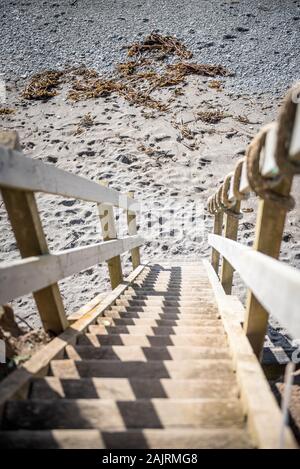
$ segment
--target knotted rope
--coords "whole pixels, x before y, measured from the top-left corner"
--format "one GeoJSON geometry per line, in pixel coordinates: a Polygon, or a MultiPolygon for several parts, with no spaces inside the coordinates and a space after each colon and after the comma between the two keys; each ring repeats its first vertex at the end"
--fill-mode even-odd
{"type": "Polygon", "coordinates": [[[287,196],[277,193],[274,189],[281,181],[282,175],[271,178],[263,177],[260,173],[259,163],[261,151],[265,143],[266,135],[270,128],[274,124],[268,124],[262,128],[254,138],[248,147],[246,152],[247,164],[247,172],[249,184],[252,190],[259,196],[264,199],[271,200],[287,211],[291,210],[294,206],[294,201],[291,196],[287,196]]]}
{"type": "Polygon", "coordinates": [[[221,185],[216,193],[214,198],[216,207],[217,212],[218,211],[224,211],[225,207],[222,202],[222,192],[223,188],[222,185],[221,185]]]}
{"type": "Polygon", "coordinates": [[[241,177],[243,165],[245,161],[245,158],[241,158],[237,163],[234,171],[233,180],[233,190],[234,198],[238,201],[240,201],[248,199],[249,195],[250,194],[243,194],[245,193],[240,192],[239,188],[240,188],[241,177]]]}
{"type": "Polygon", "coordinates": [[[207,201],[207,208],[208,212],[212,215],[214,214],[213,203],[213,196],[210,196],[207,201]]]}
{"type": "Polygon", "coordinates": [[[283,103],[278,120],[278,138],[275,156],[276,162],[279,168],[280,174],[288,176],[300,173],[300,162],[289,160],[288,158],[291,139],[295,120],[297,105],[297,99],[299,103],[300,93],[300,83],[298,83],[290,89],[283,103]]]}
{"type": "MultiPolygon", "coordinates": [[[[262,148],[264,147],[267,133],[273,124],[265,125],[253,139],[246,151],[246,156],[247,174],[250,187],[256,194],[263,199],[269,200],[275,203],[282,209],[288,211],[294,208],[295,202],[292,196],[282,194],[276,190],[284,177],[296,174],[300,174],[300,162],[288,160],[289,150],[295,119],[297,107],[297,103],[300,97],[300,83],[297,83],[288,93],[283,103],[278,120],[277,143],[275,153],[275,159],[280,172],[277,177],[263,177],[260,172],[260,156],[262,148]]],[[[223,183],[215,195],[210,198],[209,205],[209,212],[214,215],[221,210],[231,215],[241,217],[232,209],[237,202],[247,198],[249,194],[244,194],[239,190],[242,170],[244,159],[238,161],[233,173],[228,174],[223,183]],[[228,195],[230,184],[232,178],[234,200],[230,201],[228,195]]]]}
{"type": "Polygon", "coordinates": [[[228,197],[231,181],[234,176],[234,172],[230,172],[225,178],[223,185],[222,183],[220,194],[221,192],[221,204],[225,213],[235,218],[241,219],[242,218],[242,214],[238,211],[234,210],[237,202],[235,198],[233,200],[229,200],[229,195],[228,197]]]}
{"type": "Polygon", "coordinates": [[[222,186],[221,199],[222,204],[225,208],[230,209],[234,206],[236,202],[235,200],[231,201],[230,201],[228,196],[231,182],[234,172],[230,172],[225,178],[225,179],[222,186]]]}

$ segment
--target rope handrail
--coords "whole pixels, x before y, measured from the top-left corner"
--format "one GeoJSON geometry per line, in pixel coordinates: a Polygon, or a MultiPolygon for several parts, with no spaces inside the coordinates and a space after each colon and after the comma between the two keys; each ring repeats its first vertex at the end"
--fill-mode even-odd
{"type": "MultiPolygon", "coordinates": [[[[207,207],[209,214],[214,216],[214,235],[223,235],[223,214],[224,216],[224,236],[236,242],[238,231],[238,219],[241,218],[240,207],[241,203],[248,198],[252,191],[259,199],[259,206],[254,244],[254,249],[274,258],[278,259],[286,215],[295,205],[295,200],[290,194],[293,176],[300,173],[300,82],[288,92],[286,97],[283,101],[277,122],[273,122],[264,126],[251,141],[246,150],[244,157],[237,162],[233,172],[229,173],[214,194],[209,197],[207,207]]],[[[268,313],[263,302],[261,304],[250,287],[248,296],[244,326],[245,331],[257,356],[261,354],[268,322],[268,313]]],[[[223,256],[220,280],[227,295],[231,293],[234,269],[234,264],[223,256]]],[[[212,248],[212,264],[217,274],[219,269],[220,252],[213,243],[212,248]]]]}
{"type": "Polygon", "coordinates": [[[295,129],[295,120],[299,103],[295,102],[294,96],[300,96],[300,84],[296,84],[288,93],[283,103],[278,119],[278,125],[276,130],[277,138],[274,160],[278,168],[278,174],[275,174],[271,177],[266,177],[261,174],[261,164],[262,150],[266,142],[266,137],[274,125],[273,122],[264,126],[253,139],[248,146],[246,150],[245,157],[238,161],[233,172],[225,176],[224,180],[220,187],[222,195],[221,204],[218,202],[219,198],[218,191],[208,199],[207,208],[209,213],[213,215],[219,211],[229,209],[239,200],[244,200],[248,197],[248,193],[244,193],[240,191],[241,178],[243,165],[246,165],[249,184],[252,191],[263,199],[268,199],[278,204],[282,208],[288,211],[294,209],[294,200],[290,194],[286,195],[282,194],[276,190],[284,177],[300,173],[300,162],[289,157],[289,150],[294,132],[299,132],[299,129],[295,129]],[[231,180],[231,191],[229,191],[230,187],[228,180],[231,180]],[[215,204],[211,205],[211,200],[214,200],[215,204]]]}

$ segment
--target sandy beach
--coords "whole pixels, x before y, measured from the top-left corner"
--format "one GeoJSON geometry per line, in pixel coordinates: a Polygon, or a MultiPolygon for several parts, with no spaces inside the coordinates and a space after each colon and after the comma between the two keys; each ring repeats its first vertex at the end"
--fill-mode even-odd
{"type": "MultiPolygon", "coordinates": [[[[84,20],[80,1],[48,5],[46,1],[42,17],[37,2],[25,2],[19,7],[7,3],[3,11],[6,33],[1,40],[7,55],[14,44],[7,43],[13,32],[11,14],[15,14],[16,21],[25,25],[25,31],[32,23],[37,47],[27,50],[23,34],[18,41],[24,48],[24,61],[13,53],[9,66],[3,56],[2,68],[5,80],[6,101],[0,105],[13,112],[0,115],[1,129],[18,130],[24,154],[98,182],[106,180],[109,186],[122,192],[134,191],[141,204],[139,231],[146,239],[141,259],[154,261],[169,258],[194,260],[200,256],[210,256],[210,250],[207,244],[207,234],[211,232],[212,222],[205,209],[207,199],[244,153],[249,142],[262,125],[273,120],[286,90],[297,78],[295,63],[287,58],[287,49],[292,49],[299,34],[297,27],[297,4],[279,10],[280,2],[263,2],[251,13],[245,8],[245,2],[223,2],[216,31],[216,17],[211,10],[212,24],[201,28],[184,13],[164,1],[154,22],[153,1],[137,8],[134,2],[129,2],[126,12],[120,13],[118,2],[114,2],[115,15],[92,2],[88,2],[84,20]],[[183,43],[193,54],[192,63],[220,64],[231,72],[229,76],[188,75],[179,85],[156,88],[151,95],[153,99],[167,105],[166,111],[130,102],[115,92],[106,96],[72,102],[68,97],[71,82],[62,80],[57,89],[57,94],[47,100],[28,100],[22,95],[33,74],[47,69],[66,70],[66,63],[77,68],[83,61],[89,70],[95,70],[100,77],[111,78],[118,63],[128,61],[127,45],[140,41],[156,27],[164,34],[178,32],[181,13],[183,43]],[[272,17],[272,23],[267,26],[273,33],[284,24],[289,25],[282,38],[282,50],[275,46],[273,35],[267,40],[263,19],[272,17]],[[66,37],[73,39],[77,30],[83,35],[83,24],[92,44],[88,50],[84,40],[66,44],[66,37]],[[56,30],[50,29],[47,41],[37,42],[48,17],[50,23],[57,20],[56,30]],[[97,50],[92,46],[96,25],[95,18],[101,18],[98,23],[104,38],[97,50]],[[172,31],[164,11],[168,8],[174,14],[172,31]],[[261,55],[265,50],[267,72],[261,65],[261,55]],[[115,35],[107,31],[109,21],[116,29],[115,35]],[[104,58],[111,52],[111,59],[99,61],[99,50],[104,58]],[[208,122],[206,114],[219,117],[208,122]],[[224,25],[229,13],[232,21],[224,25]],[[131,12],[136,12],[134,27],[131,12]],[[162,25],[165,18],[166,24],[163,31],[162,25]],[[250,51],[250,44],[257,44],[250,51]]],[[[96,205],[38,194],[38,204],[50,249],[55,251],[98,242],[102,239],[96,205]]],[[[106,265],[93,267],[60,283],[67,314],[72,313],[97,294],[109,290],[109,284],[106,265]]],[[[281,259],[296,267],[300,266],[300,212],[298,203],[289,214],[282,245],[281,259]]],[[[2,202],[0,216],[0,261],[19,258],[19,254],[2,202]]],[[[26,329],[40,326],[32,298],[28,296],[14,301],[12,305],[19,323],[26,329]]],[[[243,206],[243,218],[240,224],[239,239],[250,246],[253,241],[257,199],[252,196],[243,206]]],[[[239,279],[235,278],[234,291],[244,302],[246,291],[239,279]]],[[[206,2],[196,2],[195,18],[204,12],[206,2]]],[[[117,218],[120,237],[122,233],[124,213],[118,213],[117,218]]],[[[130,271],[130,265],[126,255],[123,261],[125,274],[130,271]]],[[[292,187],[295,199],[299,193],[299,180],[292,187]]],[[[164,66],[174,62],[174,58],[167,55],[164,66]]],[[[208,15],[215,2],[210,2],[208,15]]]]}

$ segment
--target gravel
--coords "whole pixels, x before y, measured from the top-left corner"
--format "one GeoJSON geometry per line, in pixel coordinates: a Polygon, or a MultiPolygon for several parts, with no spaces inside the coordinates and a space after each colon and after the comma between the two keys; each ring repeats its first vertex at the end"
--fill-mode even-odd
{"type": "Polygon", "coordinates": [[[0,39],[0,71],[7,80],[13,78],[26,78],[33,73],[48,68],[62,68],[67,64],[85,64],[103,72],[111,71],[115,63],[124,60],[126,53],[126,45],[138,40],[155,29],[164,34],[176,35],[194,52],[194,61],[210,63],[219,63],[230,68],[237,76],[227,79],[227,87],[236,93],[258,94],[267,92],[273,95],[282,94],[299,76],[300,1],[264,0],[257,1],[183,0],[61,0],[56,2],[38,0],[22,1],[1,0],[0,9],[1,34],[0,39]]]}

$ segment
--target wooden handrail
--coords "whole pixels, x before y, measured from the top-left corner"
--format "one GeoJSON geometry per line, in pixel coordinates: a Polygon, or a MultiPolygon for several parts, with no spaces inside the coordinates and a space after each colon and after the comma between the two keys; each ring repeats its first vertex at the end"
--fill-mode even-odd
{"type": "Polygon", "coordinates": [[[88,268],[95,264],[103,262],[115,256],[142,245],[144,240],[139,236],[128,236],[126,238],[103,242],[87,246],[39,256],[31,257],[9,263],[4,262],[0,264],[0,304],[4,304],[16,298],[41,289],[73,274],[88,268]]]}
{"type": "Polygon", "coordinates": [[[0,187],[3,188],[35,192],[40,192],[64,196],[96,203],[102,203],[115,206],[124,209],[137,208],[137,202],[117,191],[82,177],[57,168],[51,165],[24,155],[20,152],[16,151],[0,146],[0,187]]]}
{"type": "MultiPolygon", "coordinates": [[[[65,311],[62,297],[57,282],[62,279],[103,261],[107,260],[112,288],[116,288],[123,279],[120,254],[126,251],[136,252],[144,241],[134,232],[129,232],[133,235],[119,240],[115,225],[113,206],[123,209],[132,214],[138,210],[137,202],[126,195],[105,186],[23,155],[16,131],[0,132],[0,186],[3,199],[23,261],[0,265],[0,305],[19,296],[32,292],[45,330],[58,334],[69,326],[65,311]],[[96,203],[98,207],[104,242],[88,246],[50,254],[40,218],[34,192],[40,192],[58,195],[96,203]],[[109,231],[107,236],[107,223],[109,231]]],[[[134,267],[138,266],[141,259],[136,257],[134,267]]]]}
{"type": "Polygon", "coordinates": [[[239,243],[217,235],[209,235],[208,240],[209,244],[230,262],[233,267],[239,274],[245,283],[265,309],[270,313],[286,328],[290,335],[296,338],[300,338],[300,272],[296,269],[239,243]]]}

